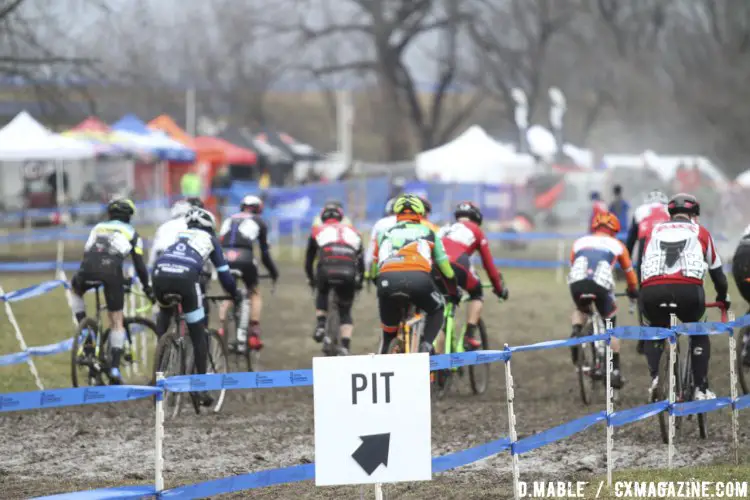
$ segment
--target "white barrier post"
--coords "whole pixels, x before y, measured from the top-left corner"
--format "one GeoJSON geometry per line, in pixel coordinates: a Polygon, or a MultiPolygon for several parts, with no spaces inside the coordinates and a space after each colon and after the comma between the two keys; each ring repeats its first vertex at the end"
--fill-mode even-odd
{"type": "Polygon", "coordinates": [[[676,374],[675,372],[677,343],[678,341],[676,332],[674,331],[677,324],[677,318],[673,312],[670,316],[670,326],[674,337],[674,343],[670,337],[669,341],[670,350],[669,355],[669,367],[668,371],[669,381],[669,412],[668,447],[668,468],[672,469],[673,467],[675,424],[675,417],[673,413],[672,406],[675,402],[676,398],[675,390],[676,384],[676,374]]]}
{"type": "MultiPolygon", "coordinates": [[[[509,435],[511,446],[517,442],[516,423],[513,403],[514,401],[514,394],[513,381],[510,363],[510,357],[505,363],[505,368],[506,390],[508,415],[509,435]]],[[[519,488],[519,470],[518,457],[511,448],[513,483],[514,499],[518,500],[520,495],[519,488]]],[[[509,348],[507,342],[504,346],[506,350],[509,348]]]]}
{"type": "Polygon", "coordinates": [[[559,284],[563,283],[563,279],[565,266],[565,244],[563,240],[559,240],[557,248],[557,256],[558,264],[556,276],[556,282],[559,284]]]}
{"type": "MultiPolygon", "coordinates": [[[[611,416],[614,410],[614,391],[611,382],[611,375],[613,368],[613,355],[611,347],[611,337],[608,337],[606,344],[606,389],[607,401],[606,405],[607,423],[606,451],[607,473],[607,480],[608,488],[612,488],[613,452],[613,428],[610,421],[611,416]]],[[[612,329],[612,321],[608,318],[606,321],[606,328],[607,332],[612,329]]]]}
{"type": "MultiPolygon", "coordinates": [[[[732,428],[734,455],[735,464],[739,465],[739,450],[738,427],[738,410],[736,406],[737,392],[737,372],[736,374],[737,364],[736,341],[734,334],[734,330],[730,330],[729,335],[729,351],[730,379],[730,394],[732,402],[732,428]]],[[[731,323],[735,321],[735,316],[733,311],[728,311],[728,319],[731,323]]]]}
{"type": "MultiPolygon", "coordinates": [[[[71,310],[71,315],[73,326],[78,329],[78,323],[76,319],[75,314],[72,307],[72,295],[70,289],[66,287],[65,290],[66,298],[69,306],[71,310]]],[[[57,278],[58,279],[63,281],[68,282],[67,277],[65,272],[61,269],[58,273],[57,278]]]]}
{"type": "Polygon", "coordinates": [[[383,492],[382,485],[381,483],[376,483],[374,484],[375,492],[375,499],[378,500],[383,500],[384,498],[383,492]]]}
{"type": "MultiPolygon", "coordinates": [[[[155,414],[155,488],[157,493],[163,490],[164,486],[163,473],[163,467],[164,463],[163,459],[164,421],[164,415],[163,402],[164,392],[156,395],[155,414]]],[[[156,372],[156,379],[157,383],[165,378],[162,372],[156,372]]]]}
{"type": "MultiPolygon", "coordinates": [[[[130,293],[127,301],[125,304],[124,317],[135,316],[136,304],[136,299],[135,294],[130,293]]],[[[140,372],[138,364],[131,361],[131,363],[126,364],[125,369],[126,374],[129,378],[134,371],[138,375],[140,372]]],[[[135,339],[131,338],[130,353],[133,359],[137,359],[138,354],[135,339]]],[[[131,284],[131,288],[134,286],[133,281],[134,272],[132,268],[128,268],[127,275],[128,280],[131,284]]]]}
{"type": "MultiPolygon", "coordinates": [[[[4,300],[5,310],[9,320],[14,329],[16,337],[19,343],[21,350],[25,352],[28,348],[10,305],[7,301],[4,300]]],[[[44,388],[34,362],[30,356],[28,356],[27,361],[30,371],[35,380],[35,383],[39,390],[44,390],[44,388]]],[[[0,289],[0,295],[4,295],[5,293],[1,286],[0,289]]]]}
{"type": "Polygon", "coordinates": [[[64,254],[64,249],[65,243],[64,239],[61,235],[57,242],[56,268],[56,274],[62,273],[64,254]]]}

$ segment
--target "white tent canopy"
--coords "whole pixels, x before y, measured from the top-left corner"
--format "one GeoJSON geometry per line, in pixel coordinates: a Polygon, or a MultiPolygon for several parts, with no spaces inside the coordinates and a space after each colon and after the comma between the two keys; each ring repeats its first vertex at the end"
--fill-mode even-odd
{"type": "Polygon", "coordinates": [[[53,133],[37,122],[31,115],[24,111],[16,116],[10,123],[0,130],[0,161],[53,160],[75,160],[93,158],[96,154],[95,147],[83,141],[53,133]]]}
{"type": "Polygon", "coordinates": [[[531,156],[517,153],[491,138],[481,127],[474,125],[454,140],[442,146],[418,154],[415,159],[417,176],[420,180],[445,182],[508,183],[522,182],[535,171],[535,160],[531,156]]]}
{"type": "Polygon", "coordinates": [[[735,180],[735,183],[740,186],[746,188],[750,188],[750,169],[748,169],[737,176],[735,180]]]}
{"type": "Polygon", "coordinates": [[[708,158],[701,156],[658,155],[652,151],[648,150],[639,155],[608,154],[603,156],[602,161],[607,168],[633,168],[638,169],[649,168],[655,171],[663,181],[670,181],[675,178],[679,167],[696,167],[713,181],[720,184],[727,183],[727,178],[708,158]]]}

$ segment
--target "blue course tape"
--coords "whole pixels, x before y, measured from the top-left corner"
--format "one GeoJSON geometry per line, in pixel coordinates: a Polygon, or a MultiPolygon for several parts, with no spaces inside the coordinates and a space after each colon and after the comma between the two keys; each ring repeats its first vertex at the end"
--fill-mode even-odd
{"type": "Polygon", "coordinates": [[[470,352],[436,355],[430,357],[430,371],[461,367],[462,366],[492,363],[498,361],[507,361],[510,357],[510,352],[505,350],[489,350],[485,351],[474,351],[470,352]]]}
{"type": "Polygon", "coordinates": [[[279,484],[296,482],[315,479],[315,464],[300,465],[251,473],[189,485],[174,488],[161,492],[159,498],[170,498],[189,499],[204,498],[224,493],[238,492],[244,490],[265,487],[279,484]]]}
{"type": "Polygon", "coordinates": [[[125,486],[99,489],[77,492],[66,493],[40,497],[36,497],[36,500],[103,500],[116,499],[120,500],[131,499],[139,499],[154,496],[156,492],[154,485],[145,485],[141,486],[125,486]]]}
{"type": "Polygon", "coordinates": [[[661,340],[673,336],[673,332],[670,330],[665,328],[649,327],[627,326],[620,326],[612,329],[608,331],[609,334],[620,339],[637,340],[661,340]]]}
{"type": "Polygon", "coordinates": [[[735,403],[735,408],[739,410],[741,410],[750,407],[750,394],[749,394],[738,398],[735,403]]]}
{"type": "Polygon", "coordinates": [[[19,301],[39,296],[44,294],[59,287],[69,288],[68,282],[61,280],[50,280],[42,283],[6,293],[0,297],[0,300],[13,303],[19,301]]]}
{"type": "Polygon", "coordinates": [[[718,398],[710,400],[694,401],[674,404],[672,407],[671,413],[676,416],[685,416],[713,411],[726,407],[731,406],[732,402],[730,398],[718,398]]]}
{"type": "Polygon", "coordinates": [[[736,328],[740,328],[748,326],[750,326],[750,314],[739,317],[735,321],[730,324],[736,328]]]}
{"type": "Polygon", "coordinates": [[[30,347],[27,351],[9,354],[0,356],[0,366],[7,366],[26,362],[29,356],[44,356],[62,353],[72,350],[73,338],[71,338],[54,344],[42,346],[30,347]]]}
{"type": "Polygon", "coordinates": [[[552,428],[522,439],[512,445],[512,453],[517,454],[522,454],[532,450],[565,438],[582,431],[599,422],[606,420],[606,412],[602,411],[597,413],[580,418],[552,428]]]}
{"type": "Polygon", "coordinates": [[[439,473],[447,470],[459,467],[490,457],[510,448],[511,444],[509,438],[503,438],[487,443],[439,457],[432,458],[432,473],[439,473]]]}
{"type": "Polygon", "coordinates": [[[695,323],[685,323],[677,325],[674,329],[677,333],[688,336],[695,335],[715,335],[727,333],[732,330],[732,323],[710,322],[697,322],[695,323]]]}
{"type": "Polygon", "coordinates": [[[309,386],[313,384],[312,370],[306,370],[287,370],[263,372],[256,372],[183,376],[169,377],[161,382],[165,389],[172,392],[181,392],[204,391],[227,389],[248,389],[309,386]]]}
{"type": "MultiPolygon", "coordinates": [[[[57,269],[57,263],[54,261],[39,261],[37,262],[0,262],[0,272],[7,272],[11,273],[16,272],[38,272],[53,271],[57,269]]],[[[62,265],[62,269],[66,271],[74,271],[78,269],[80,265],[80,262],[64,262],[62,265]]]]}
{"type": "Polygon", "coordinates": [[[16,353],[8,354],[0,356],[0,366],[8,366],[23,363],[27,361],[29,357],[29,352],[18,352],[16,353]]]}
{"type": "Polygon", "coordinates": [[[42,391],[22,392],[6,394],[0,394],[0,412],[18,411],[42,408],[58,407],[115,402],[119,401],[141,399],[160,393],[162,389],[155,387],[122,385],[124,386],[113,386],[78,388],[56,389],[42,391]]]}
{"type": "Polygon", "coordinates": [[[606,341],[609,337],[604,334],[595,335],[558,340],[545,341],[533,344],[522,346],[509,347],[510,352],[522,352],[529,351],[550,349],[562,347],[578,345],[584,343],[588,343],[596,341],[606,341]]]}
{"type": "Polygon", "coordinates": [[[660,413],[669,407],[669,403],[667,400],[627,409],[612,413],[609,418],[610,426],[617,427],[645,419],[660,413]]]}

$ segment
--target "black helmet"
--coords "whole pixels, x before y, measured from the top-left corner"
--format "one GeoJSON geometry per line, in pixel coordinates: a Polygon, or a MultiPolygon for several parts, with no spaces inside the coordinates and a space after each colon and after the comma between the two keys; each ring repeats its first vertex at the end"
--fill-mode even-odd
{"type": "Polygon", "coordinates": [[[324,208],[333,207],[341,209],[343,209],[343,205],[342,202],[337,199],[327,199],[324,204],[324,208]]]}
{"type": "Polygon", "coordinates": [[[107,208],[107,212],[110,220],[118,220],[124,222],[129,222],[135,213],[135,205],[133,201],[127,198],[119,198],[110,202],[107,208]]]}
{"type": "Polygon", "coordinates": [[[472,202],[468,201],[465,201],[458,204],[454,212],[456,219],[464,217],[469,219],[478,225],[481,225],[483,218],[483,216],[479,208],[472,202]]]}
{"type": "Polygon", "coordinates": [[[670,217],[679,214],[686,214],[692,216],[700,216],[700,205],[696,197],[690,194],[684,193],[680,193],[673,196],[669,201],[667,206],[670,217]]]}
{"type": "Polygon", "coordinates": [[[332,206],[326,205],[321,212],[320,217],[321,221],[324,222],[332,219],[341,222],[344,217],[343,210],[339,207],[332,206]]]}
{"type": "Polygon", "coordinates": [[[419,198],[422,202],[424,206],[425,212],[425,216],[427,216],[431,214],[432,210],[432,206],[428,199],[424,196],[419,196],[419,198]]]}
{"type": "Polygon", "coordinates": [[[185,200],[190,206],[194,207],[205,208],[204,204],[200,198],[196,197],[190,197],[185,200]]]}

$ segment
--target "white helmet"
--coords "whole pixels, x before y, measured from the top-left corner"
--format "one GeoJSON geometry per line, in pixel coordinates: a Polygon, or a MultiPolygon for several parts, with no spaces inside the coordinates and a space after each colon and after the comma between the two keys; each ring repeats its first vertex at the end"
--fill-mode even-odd
{"type": "Polygon", "coordinates": [[[188,212],[192,208],[189,202],[185,200],[179,200],[172,206],[171,211],[171,217],[174,218],[184,217],[188,212]]]}
{"type": "Polygon", "coordinates": [[[185,220],[187,224],[188,228],[194,228],[203,229],[209,231],[215,231],[215,218],[208,210],[198,207],[192,207],[185,216],[185,220]]]}
{"type": "Polygon", "coordinates": [[[244,210],[246,208],[251,208],[253,213],[257,214],[262,212],[263,206],[263,202],[258,196],[252,195],[246,195],[242,200],[240,204],[240,210],[244,210]]]}
{"type": "Polygon", "coordinates": [[[667,204],[669,200],[667,196],[660,190],[656,189],[651,191],[646,195],[645,199],[645,203],[649,204],[652,203],[659,203],[665,205],[667,204]]]}

